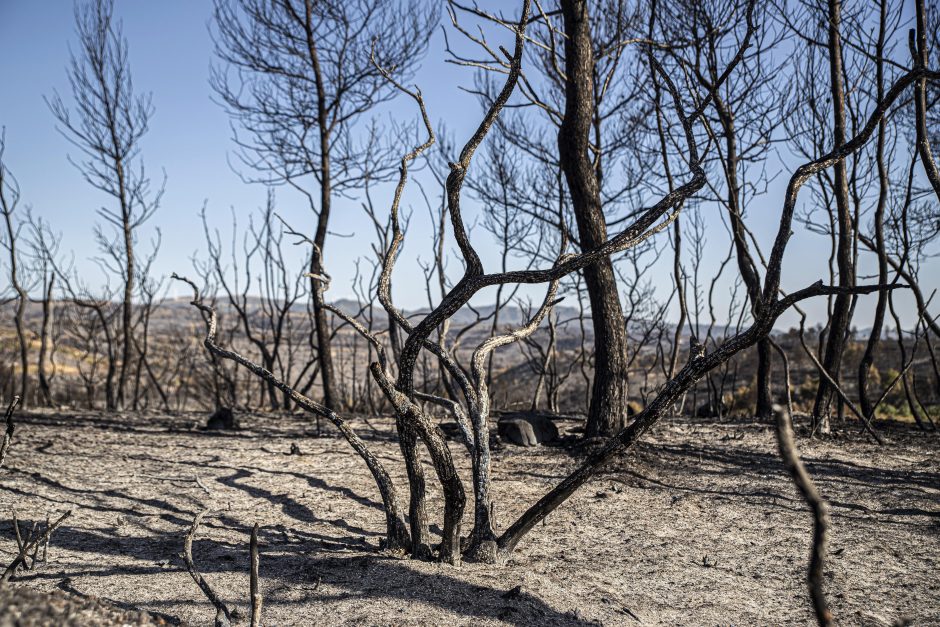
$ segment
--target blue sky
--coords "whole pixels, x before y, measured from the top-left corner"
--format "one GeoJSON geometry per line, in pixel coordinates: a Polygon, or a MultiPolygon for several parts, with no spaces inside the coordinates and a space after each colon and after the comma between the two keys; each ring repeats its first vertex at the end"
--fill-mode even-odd
{"type": "MultiPolygon", "coordinates": [[[[152,180],[158,181],[166,171],[166,190],[160,210],[141,231],[141,242],[148,241],[158,226],[163,234],[163,247],[155,267],[156,273],[187,272],[190,267],[187,257],[204,247],[198,212],[206,200],[210,221],[224,229],[231,223],[231,208],[244,224],[250,211],[265,204],[266,190],[262,185],[247,185],[232,171],[232,135],[228,115],[213,101],[208,79],[213,53],[208,27],[211,14],[211,0],[170,0],[163,2],[118,1],[115,8],[129,43],[129,58],[137,91],[151,91],[156,111],[141,151],[152,180]]],[[[64,249],[74,251],[77,263],[91,273],[97,270],[85,260],[96,254],[92,237],[94,210],[109,199],[88,186],[66,157],[77,152],[55,128],[54,120],[43,99],[57,89],[67,102],[69,98],[66,70],[70,43],[75,41],[72,0],[45,0],[38,2],[0,0],[0,67],[6,88],[0,102],[0,124],[6,128],[8,166],[22,187],[23,200],[64,234],[64,249]]],[[[458,81],[471,76],[442,63],[443,40],[438,34],[418,78],[432,114],[462,136],[471,131],[469,111],[478,111],[474,98],[458,89],[458,81]]],[[[363,235],[353,247],[348,239],[336,239],[328,245],[328,262],[335,279],[331,293],[335,298],[352,294],[349,287],[357,255],[368,255],[371,232],[358,203],[337,198],[332,229],[338,233],[363,235]]],[[[297,229],[309,228],[313,221],[309,210],[293,192],[283,189],[278,190],[278,210],[297,229]]],[[[413,102],[400,99],[380,113],[381,117],[412,120],[416,112],[413,102]]],[[[414,305],[423,302],[423,285],[402,281],[402,301],[414,305]]],[[[416,219],[414,240],[424,236],[416,219]]]]}
{"type": "MultiPolygon", "coordinates": [[[[163,234],[163,247],[154,269],[157,274],[191,273],[190,255],[205,248],[197,211],[207,202],[210,221],[224,229],[231,223],[231,207],[244,225],[249,212],[265,204],[265,187],[245,184],[229,167],[232,147],[229,117],[213,100],[207,77],[214,56],[207,26],[211,16],[211,0],[167,0],[160,2],[118,0],[115,7],[129,41],[130,61],[136,89],[152,92],[156,111],[142,148],[147,169],[156,180],[164,169],[168,179],[161,209],[141,232],[142,246],[159,226],[163,234]]],[[[4,88],[0,100],[0,124],[6,128],[7,164],[19,181],[25,202],[63,233],[63,248],[74,252],[78,266],[90,274],[98,271],[88,259],[96,253],[92,233],[96,209],[108,199],[88,186],[66,156],[76,151],[55,129],[53,117],[42,99],[57,90],[68,97],[66,73],[70,42],[75,41],[72,0],[0,0],[0,74],[4,88]]],[[[437,32],[416,80],[424,92],[432,119],[444,122],[460,144],[471,132],[480,116],[476,99],[458,87],[472,84],[472,71],[444,63],[443,37],[437,32]]],[[[332,231],[358,235],[354,239],[334,238],[328,243],[327,263],[334,280],[330,298],[349,297],[357,257],[370,255],[371,230],[356,202],[338,199],[332,231]]],[[[395,284],[398,300],[408,308],[425,304],[424,283],[415,259],[428,256],[430,231],[423,206],[415,206],[415,218],[395,284]]],[[[790,244],[784,285],[795,290],[825,276],[825,239],[798,231],[790,244]]],[[[767,245],[775,232],[786,176],[779,177],[770,194],[751,209],[751,222],[759,240],[767,245]]],[[[278,209],[298,230],[311,229],[312,217],[300,198],[288,190],[278,190],[278,209]]],[[[414,120],[414,104],[401,98],[379,114],[402,120],[414,120]]],[[[716,258],[726,250],[726,237],[721,227],[711,228],[709,250],[716,258]]],[[[485,258],[495,260],[495,248],[481,229],[474,237],[485,258]]],[[[664,258],[655,272],[662,286],[669,280],[671,261],[664,258]]],[[[858,326],[866,326],[871,297],[859,306],[858,326]]],[[[824,313],[824,300],[809,305],[813,320],[824,313]]],[[[929,278],[927,293],[940,283],[940,279],[929,278]]],[[[936,274],[933,261],[923,275],[936,274]]],[[[384,192],[376,198],[381,204],[389,199],[384,192]]],[[[788,326],[794,319],[791,315],[778,326],[788,326]]],[[[909,305],[904,319],[914,320],[909,305]]],[[[479,300],[493,299],[484,293],[479,300]]]]}

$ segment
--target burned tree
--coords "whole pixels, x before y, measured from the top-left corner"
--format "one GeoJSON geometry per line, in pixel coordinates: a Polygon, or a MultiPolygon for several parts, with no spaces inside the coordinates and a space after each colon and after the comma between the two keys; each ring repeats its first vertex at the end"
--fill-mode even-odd
{"type": "Polygon", "coordinates": [[[0,467],[1,467],[12,443],[15,430],[15,424],[13,420],[13,414],[20,401],[20,396],[14,396],[8,405],[4,414],[3,436],[0,440],[0,467]]]}
{"type": "Polygon", "coordinates": [[[108,227],[95,226],[95,236],[102,253],[102,264],[121,281],[121,323],[116,337],[119,360],[114,400],[109,400],[109,410],[123,405],[134,362],[134,302],[138,270],[135,247],[138,230],[158,209],[163,187],[152,189],[140,155],[140,146],[154,111],[149,94],[139,95],[135,92],[128,60],[128,46],[120,23],[114,16],[114,0],[92,0],[76,6],[75,15],[80,51],[71,57],[68,74],[74,104],[72,108],[57,93],[47,101],[61,132],[83,155],[72,162],[79,170],[88,184],[112,198],[116,206],[99,208],[98,213],[108,227]],[[114,235],[106,231],[107,227],[115,228],[114,235]]]}
{"type": "MultiPolygon", "coordinates": [[[[751,34],[746,24],[739,22],[735,25],[731,16],[745,12],[747,3],[739,0],[691,5],[664,3],[661,19],[665,41],[688,42],[685,46],[675,46],[669,56],[677,71],[687,75],[710,95],[707,114],[703,119],[705,133],[717,142],[712,159],[719,176],[711,177],[707,186],[708,194],[725,209],[739,275],[744,287],[752,317],[761,303],[761,283],[759,261],[762,256],[747,225],[747,209],[756,196],[766,191],[766,164],[770,156],[771,141],[785,117],[784,102],[779,84],[774,80],[780,67],[771,65],[770,54],[784,38],[780,31],[772,28],[772,11],[770,7],[757,8],[752,19],[763,26],[751,34]],[[747,38],[750,46],[741,61],[728,76],[722,76],[724,56],[733,53],[738,42],[747,38]],[[720,89],[715,86],[724,78],[720,89]]],[[[769,338],[757,343],[756,401],[755,416],[766,419],[771,418],[773,399],[771,392],[771,347],[769,338]]],[[[651,77],[655,90],[660,89],[655,71],[651,77]]],[[[654,105],[658,107],[658,98],[654,92],[654,105]]]]}
{"type": "MultiPolygon", "coordinates": [[[[393,67],[401,80],[408,80],[414,72],[437,20],[435,11],[426,11],[417,3],[370,0],[314,2],[310,0],[214,0],[215,48],[223,66],[213,73],[212,84],[229,113],[245,131],[234,138],[243,164],[256,173],[252,176],[267,183],[288,185],[302,194],[316,218],[310,274],[321,277],[326,270],[326,246],[334,197],[354,194],[367,181],[388,178],[389,172],[362,168],[363,155],[381,145],[374,133],[367,137],[358,137],[352,126],[395,94],[369,61],[369,50],[375,40],[381,43],[378,55],[385,67],[393,67]]],[[[325,405],[333,410],[341,408],[331,346],[331,329],[324,303],[322,282],[310,280],[317,351],[325,405]]]]}
{"type": "MultiPolygon", "coordinates": [[[[841,159],[834,167],[832,190],[837,208],[836,227],[836,252],[839,286],[846,288],[854,287],[856,281],[854,251],[855,227],[849,202],[848,176],[845,161],[841,159]]],[[[841,26],[841,0],[829,0],[827,18],[829,67],[833,125],[833,141],[837,149],[846,142],[846,111],[841,26]]],[[[823,364],[826,370],[834,373],[837,382],[851,320],[853,305],[850,291],[835,296],[823,364]]],[[[823,433],[828,432],[829,426],[828,416],[833,389],[827,381],[821,379],[813,409],[813,417],[818,422],[823,433]]]]}
{"type": "MultiPolygon", "coordinates": [[[[561,168],[565,176],[583,250],[593,250],[607,240],[606,222],[602,208],[595,161],[591,156],[591,132],[596,115],[594,110],[596,73],[587,2],[583,0],[562,0],[561,5],[565,33],[564,46],[565,106],[558,134],[558,145],[561,168]]],[[[613,435],[625,425],[627,394],[626,390],[627,366],[626,332],[614,269],[609,257],[603,256],[583,270],[591,305],[595,350],[591,403],[586,431],[588,437],[613,435]]]]}
{"type": "MultiPolygon", "coordinates": [[[[284,254],[284,227],[277,219],[274,192],[270,189],[264,209],[250,216],[248,227],[240,231],[237,218],[233,211],[229,250],[225,251],[220,231],[209,226],[206,208],[201,213],[208,257],[195,262],[200,275],[223,295],[241,333],[260,356],[262,366],[297,388],[305,390],[311,386],[318,370],[308,364],[299,374],[295,372],[294,343],[295,305],[308,295],[304,273],[292,273],[284,254]]],[[[269,383],[263,383],[257,406],[274,410],[290,408],[290,400],[269,383]]]]}
{"type": "MultiPolygon", "coordinates": [[[[796,57],[797,75],[806,77],[807,88],[790,99],[795,112],[806,113],[788,117],[786,124],[794,151],[811,159],[822,153],[839,134],[856,134],[865,120],[876,110],[890,84],[904,74],[906,66],[918,67],[916,47],[913,56],[904,54],[901,5],[887,0],[875,3],[831,3],[791,14],[781,10],[777,14],[800,45],[796,57]],[[828,75],[828,82],[815,80],[822,74],[828,75]]],[[[829,240],[831,281],[847,285],[867,271],[865,255],[871,253],[879,284],[898,279],[910,286],[921,312],[926,304],[913,273],[915,264],[909,264],[912,240],[910,228],[916,221],[918,192],[912,178],[918,143],[906,141],[907,129],[916,130],[916,98],[918,81],[909,105],[897,106],[880,120],[875,140],[845,162],[845,166],[817,175],[813,201],[801,219],[809,231],[823,235],[829,240]]],[[[827,373],[833,376],[836,386],[822,378],[814,400],[813,419],[823,432],[827,428],[831,401],[835,401],[840,418],[848,407],[835,388],[845,388],[843,372],[853,359],[851,322],[859,302],[857,297],[836,297],[829,302],[829,318],[818,340],[817,355],[827,373]]],[[[889,296],[884,290],[878,294],[871,326],[854,378],[863,415],[873,417],[874,402],[871,387],[876,372],[873,367],[881,341],[889,296]]]]}
{"type": "MultiPolygon", "coordinates": [[[[878,281],[883,284],[888,282],[888,266],[884,226],[886,210],[889,198],[889,175],[886,160],[887,122],[883,118],[879,123],[876,151],[876,161],[878,174],[879,194],[873,218],[874,234],[874,251],[877,257],[878,269],[878,281]]],[[[874,355],[880,341],[887,306],[888,294],[882,290],[878,295],[871,331],[866,344],[865,351],[859,363],[858,376],[858,392],[861,409],[870,420],[874,414],[874,407],[869,394],[869,381],[874,359],[874,355]]],[[[883,98],[885,85],[885,50],[888,25],[887,2],[882,0],[879,8],[878,35],[875,53],[876,59],[876,96],[879,100],[883,98]]]]}
{"type": "Polygon", "coordinates": [[[14,213],[20,198],[19,185],[4,163],[5,141],[5,131],[0,130],[0,214],[3,218],[5,229],[3,245],[7,250],[8,256],[10,285],[14,293],[16,307],[13,318],[18,342],[20,365],[20,380],[18,396],[23,400],[24,405],[29,402],[29,342],[25,325],[24,316],[29,300],[27,290],[23,283],[24,279],[17,247],[23,224],[14,222],[14,213]]]}
{"type": "MultiPolygon", "coordinates": [[[[556,6],[539,6],[530,23],[528,56],[532,62],[517,91],[516,103],[493,126],[499,142],[512,147],[533,165],[524,183],[513,183],[526,199],[513,198],[519,205],[518,210],[549,229],[558,230],[582,251],[592,250],[607,239],[607,230],[627,220],[633,210],[643,160],[627,137],[638,130],[640,81],[630,71],[629,42],[637,17],[621,3],[603,2],[595,12],[586,1],[563,1],[556,6]],[[532,197],[532,187],[540,191],[532,197]]],[[[629,392],[628,319],[624,316],[614,259],[601,258],[582,271],[590,306],[590,321],[594,335],[593,367],[586,433],[587,437],[611,436],[624,426],[629,392]]],[[[481,68],[483,75],[477,90],[485,107],[490,105],[497,90],[485,75],[504,73],[505,58],[484,39],[459,26],[458,14],[467,14],[504,27],[512,20],[452,1],[451,21],[484,52],[485,63],[452,52],[454,63],[481,68]]],[[[470,184],[475,191],[492,184],[491,177],[477,174],[470,184]]],[[[553,250],[543,257],[551,261],[553,250]]]]}
{"type": "Polygon", "coordinates": [[[41,286],[39,301],[42,313],[39,337],[39,350],[36,359],[36,368],[40,402],[49,407],[53,402],[52,383],[56,375],[56,365],[55,358],[58,341],[61,335],[61,325],[57,324],[57,311],[62,309],[56,304],[56,259],[59,254],[60,240],[46,221],[28,212],[27,216],[30,232],[28,243],[33,264],[41,286]]]}

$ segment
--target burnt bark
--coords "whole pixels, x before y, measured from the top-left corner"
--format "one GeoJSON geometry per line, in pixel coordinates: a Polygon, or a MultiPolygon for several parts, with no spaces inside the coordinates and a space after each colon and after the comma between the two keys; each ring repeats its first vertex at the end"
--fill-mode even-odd
{"type": "MultiPolygon", "coordinates": [[[[601,470],[609,461],[625,452],[654,424],[667,413],[671,405],[710,371],[767,336],[777,318],[785,311],[803,299],[819,296],[866,294],[900,287],[878,285],[845,287],[823,285],[822,280],[807,288],[778,299],[783,260],[792,231],[792,225],[799,192],[806,181],[823,170],[832,167],[860,149],[874,133],[881,119],[907,88],[922,76],[940,77],[940,73],[918,68],[900,77],[885,94],[866,123],[856,136],[817,159],[802,165],[791,176],[785,196],[778,230],[767,265],[763,288],[761,313],[751,326],[728,340],[706,355],[703,345],[693,345],[688,362],[677,374],[664,385],[659,394],[631,423],[525,512],[497,540],[500,553],[511,553],[526,534],[601,470]]],[[[684,186],[683,200],[704,186],[704,174],[697,166],[698,155],[691,139],[689,148],[696,170],[694,179],[684,186]]],[[[687,136],[692,137],[687,121],[687,136]]]]}
{"type": "MultiPolygon", "coordinates": [[[[601,202],[599,182],[591,153],[591,134],[594,117],[594,58],[587,1],[583,0],[563,0],[561,4],[565,34],[565,109],[558,135],[560,164],[565,176],[577,225],[582,250],[590,251],[607,241],[606,222],[601,202]]],[[[627,397],[627,336],[616,277],[610,257],[604,256],[582,270],[590,299],[594,338],[594,372],[590,405],[585,435],[589,437],[610,436],[618,432],[625,425],[627,397]]]]}
{"type": "MultiPolygon", "coordinates": [[[[843,159],[834,165],[834,194],[837,212],[836,258],[838,270],[838,286],[849,289],[855,285],[854,242],[856,230],[849,202],[847,168],[843,159]]],[[[846,141],[846,112],[843,76],[842,44],[840,31],[841,17],[841,0],[828,0],[828,46],[831,94],[833,110],[833,138],[837,151],[846,141]]],[[[851,319],[853,298],[850,292],[844,292],[835,296],[823,363],[825,370],[833,375],[837,384],[840,380],[841,366],[851,319]]],[[[829,431],[829,411],[834,389],[827,381],[821,379],[817,392],[812,415],[822,434],[829,431]]]]}
{"type": "MultiPolygon", "coordinates": [[[[304,0],[304,31],[316,89],[316,101],[319,137],[320,203],[314,240],[314,252],[311,263],[311,271],[314,276],[320,277],[324,275],[323,257],[331,209],[332,193],[332,178],[330,152],[332,125],[327,123],[328,115],[327,108],[328,104],[322,69],[320,64],[313,22],[313,0],[304,0]]],[[[325,286],[323,280],[311,278],[312,298],[317,341],[317,353],[319,361],[324,405],[331,409],[338,409],[339,398],[336,381],[331,341],[332,336],[328,318],[323,307],[325,286]]]]}
{"type": "MultiPolygon", "coordinates": [[[[873,220],[875,232],[874,237],[875,251],[878,262],[878,282],[885,285],[888,281],[888,265],[884,231],[884,214],[888,199],[889,178],[885,156],[885,144],[886,122],[883,118],[879,123],[876,152],[879,190],[878,199],[873,220]]],[[[870,334],[858,370],[858,392],[861,411],[869,420],[873,418],[875,408],[871,400],[868,387],[875,351],[880,341],[887,305],[888,292],[882,290],[878,295],[870,334]]],[[[884,54],[887,12],[887,1],[881,0],[880,7],[879,34],[876,51],[876,86],[879,100],[883,99],[884,85],[884,54]]]]}
{"type": "MultiPolygon", "coordinates": [[[[940,200],[940,172],[933,156],[930,145],[927,124],[927,107],[926,78],[921,78],[915,85],[914,93],[915,111],[916,142],[917,150],[926,174],[936,195],[940,200]]],[[[916,0],[916,29],[911,30],[909,44],[915,67],[920,68],[926,68],[928,61],[926,11],[924,0],[916,0]]]]}
{"type": "MultiPolygon", "coordinates": [[[[756,317],[760,315],[759,309],[761,305],[761,282],[757,267],[751,255],[747,242],[747,234],[743,219],[740,184],[738,176],[739,161],[734,114],[717,93],[713,93],[712,97],[725,139],[725,176],[728,187],[726,203],[739,272],[747,292],[753,315],[756,317]]],[[[764,338],[757,343],[758,365],[756,379],[757,394],[755,415],[760,418],[770,418],[772,414],[771,375],[771,348],[769,338],[764,338]]]]}
{"type": "Polygon", "coordinates": [[[42,310],[42,319],[40,333],[40,345],[37,360],[37,372],[40,397],[43,404],[49,407],[52,403],[51,378],[46,366],[52,361],[51,356],[54,348],[50,340],[50,328],[52,324],[53,312],[53,293],[55,281],[55,274],[50,272],[45,282],[45,287],[41,304],[42,310]]]}

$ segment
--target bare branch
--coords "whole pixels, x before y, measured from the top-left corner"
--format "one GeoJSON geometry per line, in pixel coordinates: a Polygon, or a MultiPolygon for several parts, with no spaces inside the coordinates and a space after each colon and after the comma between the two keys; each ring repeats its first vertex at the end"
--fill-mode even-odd
{"type": "Polygon", "coordinates": [[[776,431],[779,452],[787,470],[813,514],[813,537],[811,555],[807,581],[818,625],[827,626],[832,624],[832,616],[823,591],[823,581],[829,523],[829,504],[820,494],[800,458],[794,439],[791,415],[789,410],[775,405],[776,431]]]}
{"type": "Polygon", "coordinates": [[[184,541],[183,559],[189,573],[200,589],[216,609],[215,627],[230,627],[232,623],[233,613],[219,596],[215,592],[206,580],[197,570],[193,559],[192,546],[195,535],[202,520],[208,510],[203,510],[196,515],[184,541]]]}
{"type": "Polygon", "coordinates": [[[37,534],[34,529],[25,542],[20,538],[18,525],[15,525],[17,530],[19,549],[18,555],[6,568],[0,577],[0,585],[6,584],[15,573],[18,568],[27,566],[27,560],[31,552],[33,553],[33,561],[35,561],[36,551],[45,544],[47,544],[54,530],[60,526],[71,514],[71,509],[60,516],[56,521],[51,524],[47,523],[45,529],[41,534],[37,534]]]}

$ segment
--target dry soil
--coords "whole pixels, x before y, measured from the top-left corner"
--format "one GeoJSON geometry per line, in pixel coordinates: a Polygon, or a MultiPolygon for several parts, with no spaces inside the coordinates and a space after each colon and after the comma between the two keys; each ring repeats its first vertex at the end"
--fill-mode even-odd
{"type": "MultiPolygon", "coordinates": [[[[130,415],[59,412],[21,414],[15,442],[0,478],[0,561],[9,562],[16,552],[11,517],[15,510],[24,527],[70,508],[72,517],[54,534],[47,562],[17,578],[0,596],[0,624],[211,624],[214,611],[182,566],[183,538],[197,511],[210,509],[193,548],[197,564],[217,592],[244,612],[248,595],[248,535],[253,523],[261,524],[261,571],[265,625],[812,625],[805,584],[811,517],[778,462],[773,432],[768,425],[671,420],[658,425],[637,449],[584,488],[527,537],[507,564],[445,566],[384,555],[378,548],[384,525],[376,489],[364,464],[334,432],[318,437],[310,420],[302,416],[243,416],[239,432],[220,434],[197,429],[204,416],[130,415]]],[[[881,448],[850,427],[826,440],[798,439],[809,469],[832,506],[832,532],[826,578],[833,611],[840,625],[940,625],[940,466],[936,456],[938,437],[898,426],[886,432],[890,442],[881,448]]],[[[498,519],[507,524],[576,465],[579,453],[562,445],[531,448],[497,446],[493,459],[498,519]]],[[[406,489],[391,420],[356,418],[353,425],[388,464],[402,491],[406,489]]],[[[466,456],[457,442],[452,444],[466,478],[466,456]]],[[[434,492],[434,521],[440,521],[438,492],[434,492]]]]}

